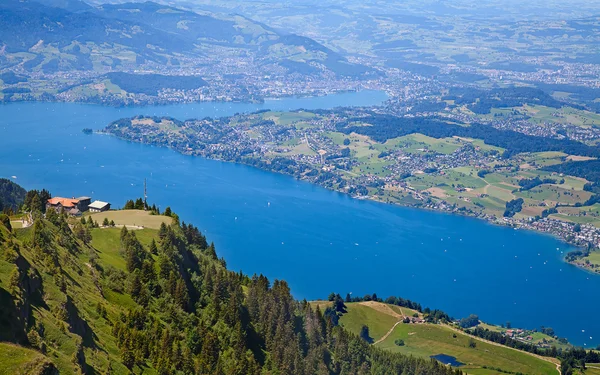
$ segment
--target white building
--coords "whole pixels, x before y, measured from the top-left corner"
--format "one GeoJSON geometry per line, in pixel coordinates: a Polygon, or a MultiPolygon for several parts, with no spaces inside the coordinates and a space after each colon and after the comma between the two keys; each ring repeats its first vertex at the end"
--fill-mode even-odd
{"type": "Polygon", "coordinates": [[[96,200],[98,201],[95,201],[89,205],[89,211],[94,213],[95,212],[102,212],[110,210],[110,203],[105,202],[96,200]]]}

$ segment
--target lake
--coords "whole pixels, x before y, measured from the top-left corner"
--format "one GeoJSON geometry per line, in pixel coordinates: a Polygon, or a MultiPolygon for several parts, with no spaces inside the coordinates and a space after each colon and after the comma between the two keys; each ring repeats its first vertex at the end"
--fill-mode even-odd
{"type": "Polygon", "coordinates": [[[260,109],[329,108],[342,105],[377,104],[385,99],[385,94],[376,92],[361,92],[314,98],[291,98],[267,102],[263,104],[211,103],[135,108],[118,108],[66,103],[19,103],[0,106],[0,176],[11,178],[26,188],[47,188],[56,196],[88,195],[120,207],[128,199],[142,196],[144,178],[148,179],[149,202],[158,204],[163,210],[168,204],[185,221],[196,225],[216,244],[218,256],[224,256],[230,269],[287,279],[296,298],[326,298],[330,292],[359,295],[376,292],[379,296],[397,295],[460,317],[473,313],[485,321],[498,324],[510,321],[513,326],[533,328],[545,325],[575,343],[589,347],[600,343],[600,327],[595,316],[600,307],[600,278],[564,263],[561,259],[570,247],[550,236],[490,225],[475,219],[358,200],[288,177],[244,166],[181,155],[167,149],[131,143],[103,135],[83,135],[82,128],[101,129],[112,120],[133,115],[168,115],[181,119],[210,116],[221,116],[260,109]]]}

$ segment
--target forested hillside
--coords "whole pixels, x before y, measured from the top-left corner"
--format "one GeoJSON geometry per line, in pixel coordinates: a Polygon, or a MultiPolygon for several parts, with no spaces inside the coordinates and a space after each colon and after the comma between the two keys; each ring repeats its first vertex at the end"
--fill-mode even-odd
{"type": "MultiPolygon", "coordinates": [[[[44,215],[34,207],[32,226],[12,231],[0,223],[0,340],[17,345],[0,345],[0,355],[13,357],[0,370],[8,373],[115,374],[139,373],[152,374],[455,374],[462,373],[432,360],[415,358],[387,352],[370,346],[368,342],[337,326],[337,312],[329,307],[326,311],[315,310],[305,301],[295,301],[286,282],[228,271],[224,260],[218,258],[215,249],[195,226],[183,223],[167,208],[164,213],[128,210],[90,215],[81,220],[67,217],[50,210],[44,215]],[[144,227],[118,225],[133,215],[144,215],[144,227]],[[32,357],[22,347],[36,350],[40,357],[32,365],[32,357]]],[[[137,207],[133,202],[126,207],[137,207]]]]}
{"type": "Polygon", "coordinates": [[[17,184],[7,179],[0,178],[0,211],[7,209],[16,210],[24,202],[26,194],[26,190],[21,187],[17,184]]]}

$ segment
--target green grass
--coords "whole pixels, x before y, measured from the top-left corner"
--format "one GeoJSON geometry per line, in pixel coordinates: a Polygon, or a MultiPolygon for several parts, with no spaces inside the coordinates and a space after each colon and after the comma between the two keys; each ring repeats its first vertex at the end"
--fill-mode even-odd
{"type": "MultiPolygon", "coordinates": [[[[83,346],[87,365],[94,369],[95,373],[105,373],[109,365],[109,356],[114,374],[128,374],[128,370],[120,362],[120,352],[116,345],[110,321],[100,316],[96,310],[96,305],[101,302],[106,308],[109,319],[114,321],[120,312],[127,308],[134,308],[138,305],[128,295],[115,292],[103,283],[101,292],[95,281],[97,272],[90,264],[90,254],[93,250],[79,243],[80,252],[70,253],[55,242],[53,246],[60,254],[62,272],[65,278],[67,291],[80,316],[89,326],[89,332],[93,332],[93,340],[94,346],[86,344],[85,338],[83,346]]],[[[38,265],[43,287],[44,304],[32,304],[32,318],[37,323],[44,324],[43,340],[47,348],[47,358],[53,362],[62,374],[76,374],[77,370],[71,359],[76,351],[76,343],[83,339],[70,331],[67,324],[56,317],[53,312],[62,309],[67,297],[59,288],[52,274],[48,273],[46,269],[38,265]]],[[[96,246],[99,257],[98,262],[101,268],[105,269],[110,265],[124,270],[124,262],[119,256],[120,229],[116,228],[92,229],[92,245],[96,246]]],[[[0,374],[18,374],[22,365],[27,364],[21,359],[25,355],[35,363],[42,363],[44,356],[34,351],[0,344],[0,374]],[[3,357],[8,356],[10,361],[3,357]]],[[[8,277],[14,266],[0,259],[0,278],[2,288],[6,288],[8,277]]],[[[157,236],[157,229],[144,229],[135,231],[140,241],[146,245],[157,236]]],[[[31,264],[35,264],[35,258],[26,246],[20,246],[21,255],[31,264]]],[[[31,228],[15,230],[19,241],[30,237],[31,228]]],[[[11,327],[3,326],[0,329],[7,331],[11,327]]],[[[153,374],[147,369],[144,373],[153,374]]],[[[20,328],[14,327],[16,333],[20,328]]],[[[47,224],[50,230],[53,225],[47,224]]],[[[10,337],[10,331],[5,336],[10,337]]]]}
{"type": "Polygon", "coordinates": [[[536,105],[526,105],[522,107],[517,107],[520,111],[525,113],[529,116],[531,116],[531,121],[542,124],[543,123],[549,123],[570,124],[588,128],[594,125],[600,125],[600,116],[592,112],[577,109],[570,107],[564,107],[559,110],[554,108],[536,105]]]}
{"type": "Polygon", "coordinates": [[[514,194],[509,190],[502,187],[491,185],[487,187],[486,191],[489,196],[492,197],[496,198],[504,202],[506,202],[511,200],[515,198],[514,194]]]}
{"type": "Polygon", "coordinates": [[[366,324],[369,328],[369,332],[372,339],[376,341],[385,335],[398,320],[396,317],[378,311],[368,306],[357,303],[347,303],[347,313],[343,315],[339,324],[351,332],[356,334],[360,333],[362,326],[366,324]]]}
{"type": "MultiPolygon", "coordinates": [[[[510,349],[478,341],[475,348],[469,347],[470,336],[456,332],[445,326],[429,324],[399,324],[388,338],[377,346],[387,350],[426,358],[438,354],[446,354],[456,357],[458,361],[466,364],[465,369],[470,374],[469,368],[480,368],[484,366],[502,369],[506,371],[519,372],[530,374],[557,374],[556,368],[554,364],[538,359],[528,354],[510,349]],[[405,341],[405,346],[398,346],[393,342],[399,338],[405,341]]],[[[476,371],[475,373],[488,373],[476,371]]]]}
{"type": "Polygon", "coordinates": [[[283,125],[291,125],[291,124],[316,117],[314,113],[302,111],[296,112],[265,112],[262,117],[266,120],[273,120],[276,124],[283,125]]]}
{"type": "MultiPolygon", "coordinates": [[[[99,257],[102,264],[109,265],[121,270],[125,270],[125,261],[121,252],[120,235],[121,229],[117,228],[96,228],[91,230],[92,240],[91,244],[98,252],[99,257]]],[[[143,229],[135,231],[136,236],[143,245],[147,246],[151,243],[152,239],[158,240],[157,231],[152,229],[143,229]]]]}
{"type": "Polygon", "coordinates": [[[33,373],[35,368],[45,362],[49,361],[48,358],[41,353],[37,351],[29,349],[19,346],[7,343],[0,343],[0,374],[21,374],[25,375],[33,373]]]}
{"type": "Polygon", "coordinates": [[[543,184],[529,190],[514,193],[515,196],[524,198],[528,198],[536,201],[557,202],[572,204],[585,202],[591,195],[591,193],[584,191],[574,191],[565,189],[555,185],[543,184]]]}
{"type": "MultiPolygon", "coordinates": [[[[557,374],[555,365],[519,351],[478,341],[475,348],[468,347],[471,337],[461,332],[457,332],[446,326],[433,324],[408,324],[400,323],[385,340],[376,345],[382,349],[425,358],[441,353],[453,356],[467,365],[460,368],[468,374],[496,374],[501,372],[482,368],[486,366],[492,368],[499,368],[505,371],[518,372],[535,375],[557,374]],[[397,339],[401,339],[405,341],[405,346],[398,346],[393,342],[397,339]]],[[[412,316],[416,311],[396,306],[369,302],[371,303],[347,303],[347,312],[340,320],[340,325],[352,332],[358,334],[363,324],[369,326],[370,336],[376,341],[384,336],[400,320],[394,313],[412,316]]],[[[488,328],[501,329],[494,326],[485,326],[488,328]]],[[[325,303],[316,301],[312,304],[320,304],[325,303]]]]}

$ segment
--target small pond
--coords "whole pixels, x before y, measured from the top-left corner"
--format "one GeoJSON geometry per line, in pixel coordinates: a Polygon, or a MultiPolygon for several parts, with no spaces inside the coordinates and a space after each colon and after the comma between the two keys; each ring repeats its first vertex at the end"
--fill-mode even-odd
{"type": "Polygon", "coordinates": [[[435,359],[438,361],[444,364],[453,366],[454,367],[458,367],[463,365],[465,364],[458,361],[457,361],[455,357],[444,354],[439,354],[429,357],[435,359]]]}

